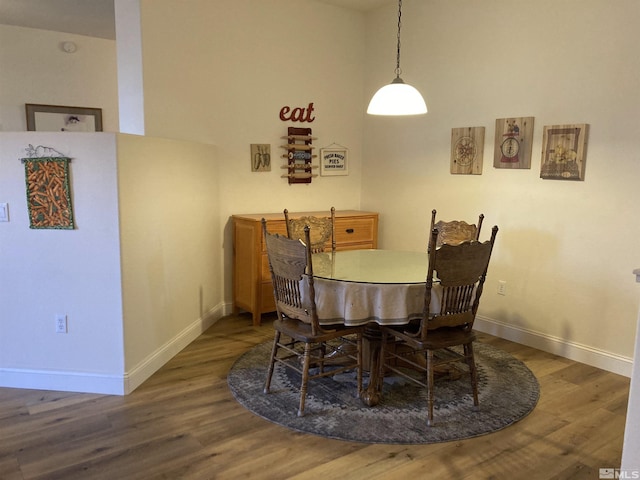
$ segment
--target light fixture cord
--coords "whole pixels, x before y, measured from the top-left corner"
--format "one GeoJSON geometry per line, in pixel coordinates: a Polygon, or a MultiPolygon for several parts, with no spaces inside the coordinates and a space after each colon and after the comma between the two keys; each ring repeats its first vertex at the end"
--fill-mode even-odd
{"type": "Polygon", "coordinates": [[[397,43],[397,57],[396,74],[398,78],[401,72],[400,65],[400,59],[401,37],[401,19],[402,11],[401,13],[402,4],[402,0],[399,0],[398,16],[398,20],[397,43]]]}

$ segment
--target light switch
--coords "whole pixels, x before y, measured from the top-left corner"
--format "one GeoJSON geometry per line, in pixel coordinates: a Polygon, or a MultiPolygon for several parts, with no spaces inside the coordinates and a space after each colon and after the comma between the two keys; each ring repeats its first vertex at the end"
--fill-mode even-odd
{"type": "Polygon", "coordinates": [[[6,203],[0,203],[0,222],[8,222],[9,220],[8,204],[6,203]]]}

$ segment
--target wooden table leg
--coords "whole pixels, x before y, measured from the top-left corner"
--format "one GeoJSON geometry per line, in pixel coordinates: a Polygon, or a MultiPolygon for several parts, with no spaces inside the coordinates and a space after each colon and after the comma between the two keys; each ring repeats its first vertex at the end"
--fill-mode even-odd
{"type": "Polygon", "coordinates": [[[363,357],[366,367],[369,371],[369,381],[367,386],[362,392],[361,399],[364,404],[371,407],[376,405],[380,402],[381,396],[382,379],[379,379],[381,340],[381,333],[377,324],[371,324],[366,327],[363,337],[363,357]]]}

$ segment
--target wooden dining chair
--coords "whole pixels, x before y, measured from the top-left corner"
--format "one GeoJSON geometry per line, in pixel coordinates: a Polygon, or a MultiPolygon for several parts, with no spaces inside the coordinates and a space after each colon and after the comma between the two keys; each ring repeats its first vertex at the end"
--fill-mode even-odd
{"type": "MultiPolygon", "coordinates": [[[[478,407],[478,392],[473,345],[475,338],[473,325],[482,293],[488,267],[498,228],[494,225],[490,240],[482,243],[474,240],[455,245],[444,244],[439,248],[430,249],[422,318],[420,322],[406,326],[381,326],[382,341],[379,379],[383,379],[385,372],[392,372],[426,388],[428,405],[428,425],[433,425],[434,385],[434,368],[456,362],[466,362],[471,382],[474,406],[478,407]],[[440,299],[440,305],[431,306],[433,288],[438,290],[437,295],[440,299]]],[[[435,244],[439,230],[433,229],[430,240],[435,244]]]]}
{"type": "Polygon", "coordinates": [[[287,232],[287,236],[292,239],[299,239],[304,241],[304,230],[305,226],[309,226],[310,230],[310,237],[312,253],[319,253],[325,251],[327,244],[329,244],[332,252],[336,250],[335,229],[335,208],[331,207],[329,217],[305,216],[290,219],[288,210],[284,209],[284,215],[287,232]]]}
{"type": "MultiPolygon", "coordinates": [[[[430,232],[435,228],[439,231],[435,244],[437,249],[444,244],[450,244],[455,245],[466,241],[475,240],[479,240],[480,232],[484,218],[484,214],[479,215],[477,226],[463,221],[454,220],[454,221],[441,221],[436,222],[436,217],[437,211],[433,208],[431,217],[430,232]]],[[[431,247],[431,242],[429,242],[429,251],[431,247]]]]}
{"type": "Polygon", "coordinates": [[[348,327],[340,325],[325,329],[320,326],[317,313],[311,256],[310,226],[304,227],[304,242],[267,232],[266,220],[262,219],[262,225],[273,285],[277,314],[277,318],[274,322],[275,335],[263,393],[269,393],[274,366],[278,363],[301,374],[300,398],[298,416],[302,416],[304,412],[308,381],[355,369],[357,376],[357,396],[362,392],[362,336],[365,327],[348,327]],[[326,368],[326,356],[331,355],[331,365],[326,368]],[[311,374],[309,369],[312,365],[318,368],[317,373],[311,374]]]}

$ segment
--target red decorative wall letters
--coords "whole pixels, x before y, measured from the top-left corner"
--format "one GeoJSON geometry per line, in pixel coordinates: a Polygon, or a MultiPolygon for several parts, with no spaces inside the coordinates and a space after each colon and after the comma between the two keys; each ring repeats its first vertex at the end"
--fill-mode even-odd
{"type": "Polygon", "coordinates": [[[314,104],[311,102],[306,108],[302,107],[296,107],[292,109],[288,105],[281,108],[279,116],[282,121],[303,122],[312,122],[315,120],[315,116],[311,117],[314,110],[314,104]]]}

